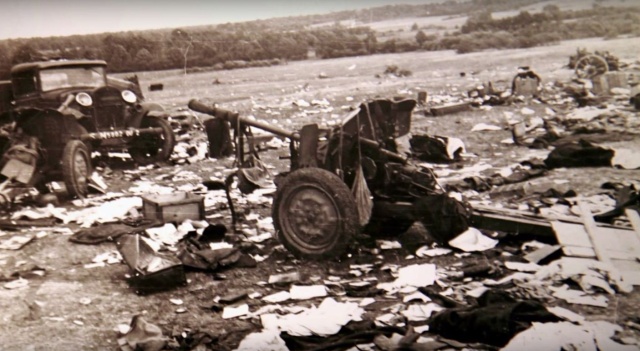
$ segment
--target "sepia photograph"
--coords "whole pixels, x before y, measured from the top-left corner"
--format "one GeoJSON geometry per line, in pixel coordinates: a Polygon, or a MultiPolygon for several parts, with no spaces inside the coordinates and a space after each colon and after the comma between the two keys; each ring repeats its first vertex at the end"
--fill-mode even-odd
{"type": "Polygon", "coordinates": [[[0,6],[0,314],[0,351],[102,350],[123,351],[427,351],[482,350],[529,351],[640,351],[640,1],[630,0],[282,0],[268,1],[246,0],[5,0],[0,6]]]}

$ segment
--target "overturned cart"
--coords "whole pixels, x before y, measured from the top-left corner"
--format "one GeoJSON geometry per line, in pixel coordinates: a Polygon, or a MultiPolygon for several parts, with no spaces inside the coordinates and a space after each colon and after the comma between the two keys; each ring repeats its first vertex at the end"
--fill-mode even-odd
{"type": "Polygon", "coordinates": [[[445,241],[467,229],[471,211],[466,205],[447,196],[437,184],[434,174],[427,168],[421,168],[409,163],[406,157],[398,152],[398,139],[410,133],[411,114],[416,104],[415,100],[392,101],[388,100],[376,100],[365,103],[347,115],[340,126],[330,129],[322,129],[316,124],[305,125],[299,132],[292,132],[258,121],[242,118],[236,113],[192,100],[188,105],[192,110],[210,115],[220,120],[229,122],[236,130],[236,135],[244,135],[240,131],[248,127],[255,127],[290,140],[290,170],[276,176],[277,190],[271,211],[278,238],[295,256],[308,258],[335,257],[345,252],[351,239],[361,231],[370,234],[402,234],[415,222],[419,220],[436,240],[445,241]]]}

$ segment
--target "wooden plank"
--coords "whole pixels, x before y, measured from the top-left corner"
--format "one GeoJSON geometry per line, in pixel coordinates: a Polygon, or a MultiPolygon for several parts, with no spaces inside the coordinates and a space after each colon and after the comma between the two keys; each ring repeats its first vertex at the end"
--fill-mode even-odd
{"type": "Polygon", "coordinates": [[[551,223],[559,243],[562,247],[563,253],[567,256],[574,257],[595,258],[596,254],[594,250],[588,235],[583,225],[555,221],[551,223]]]}
{"type": "Polygon", "coordinates": [[[638,257],[640,257],[640,239],[637,238],[635,232],[630,230],[624,230],[598,227],[596,234],[597,240],[602,246],[603,250],[605,250],[611,259],[634,260],[638,257]]]}
{"type": "Polygon", "coordinates": [[[634,285],[640,285],[640,262],[636,259],[640,253],[640,235],[635,231],[620,227],[602,226],[597,226],[588,208],[583,203],[578,202],[583,216],[584,225],[554,221],[550,223],[565,255],[574,258],[585,258],[592,259],[596,258],[602,262],[610,263],[620,272],[625,282],[634,285]]]}
{"type": "Polygon", "coordinates": [[[585,248],[592,248],[593,246],[590,239],[588,234],[585,229],[583,225],[568,223],[557,221],[552,221],[551,224],[559,243],[564,246],[578,247],[585,248]]]}
{"type": "Polygon", "coordinates": [[[634,285],[640,285],[640,262],[633,260],[622,260],[612,259],[612,265],[618,269],[625,282],[634,285]]]}
{"type": "Polygon", "coordinates": [[[592,247],[588,247],[568,246],[563,246],[563,253],[567,256],[573,257],[592,258],[596,258],[596,256],[595,252],[592,247]]]}
{"type": "MultiPolygon", "coordinates": [[[[514,233],[529,234],[546,238],[553,237],[557,237],[559,231],[571,233],[580,229],[585,237],[576,239],[585,240],[577,246],[587,247],[591,247],[588,235],[585,231],[581,221],[576,217],[563,216],[545,217],[527,212],[510,209],[501,209],[480,205],[474,205],[472,214],[473,226],[479,229],[491,230],[514,233]],[[552,226],[556,223],[556,229],[552,226]]],[[[573,238],[576,234],[566,235],[561,238],[566,240],[565,245],[575,245],[573,238]]],[[[599,224],[599,228],[607,228],[618,229],[629,232],[628,228],[612,226],[607,224],[599,224]]]]}
{"type": "Polygon", "coordinates": [[[466,102],[462,102],[460,103],[454,103],[433,107],[430,108],[432,115],[436,116],[440,116],[448,114],[451,114],[464,111],[470,109],[470,103],[466,102]]]}
{"type": "Polygon", "coordinates": [[[602,240],[602,238],[597,235],[598,228],[594,220],[588,204],[582,201],[578,201],[578,205],[580,209],[585,229],[590,239],[597,257],[600,262],[611,263],[611,258],[607,251],[603,249],[606,242],[602,240]]]}
{"type": "Polygon", "coordinates": [[[504,215],[493,213],[482,213],[475,210],[472,216],[473,226],[479,229],[512,233],[537,235],[541,237],[553,237],[554,235],[553,229],[548,221],[504,215]]]}
{"type": "Polygon", "coordinates": [[[629,219],[631,223],[635,233],[639,241],[640,241],[640,215],[637,211],[630,209],[626,209],[625,212],[626,215],[629,219]]]}

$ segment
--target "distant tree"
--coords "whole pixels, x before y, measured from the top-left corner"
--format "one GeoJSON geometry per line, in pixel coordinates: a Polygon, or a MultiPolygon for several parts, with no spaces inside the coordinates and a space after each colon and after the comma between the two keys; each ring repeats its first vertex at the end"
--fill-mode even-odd
{"type": "Polygon", "coordinates": [[[419,31],[418,31],[415,37],[417,43],[421,46],[422,46],[424,42],[425,42],[429,39],[427,35],[421,30],[419,31]]]}
{"type": "Polygon", "coordinates": [[[37,50],[28,43],[23,43],[25,44],[20,45],[17,49],[13,54],[11,59],[11,63],[15,65],[16,64],[34,61],[38,60],[41,57],[37,50]]]}
{"type": "Polygon", "coordinates": [[[178,47],[181,52],[183,56],[184,62],[184,75],[188,74],[187,73],[187,67],[189,50],[193,47],[193,42],[190,34],[185,31],[181,29],[176,29],[172,31],[171,38],[171,42],[174,46],[178,47]]]}
{"type": "Polygon", "coordinates": [[[0,80],[8,79],[11,66],[11,61],[10,52],[7,44],[0,43],[0,80]]]}
{"type": "Polygon", "coordinates": [[[365,43],[365,47],[368,53],[371,54],[375,53],[377,51],[377,47],[378,41],[377,43],[377,38],[374,31],[370,31],[367,35],[367,36],[364,43],[365,43]]]}
{"type": "Polygon", "coordinates": [[[414,23],[411,28],[411,31],[417,31],[419,28],[417,23],[414,23]]]}
{"type": "Polygon", "coordinates": [[[477,12],[469,16],[466,22],[461,28],[461,33],[468,33],[476,31],[488,30],[493,21],[492,14],[490,10],[482,10],[484,11],[477,12]]]}
{"type": "Polygon", "coordinates": [[[134,61],[138,69],[147,70],[151,68],[151,64],[153,63],[154,59],[154,58],[148,49],[144,48],[143,48],[139,50],[138,50],[134,58],[134,61]]]}
{"type": "Polygon", "coordinates": [[[105,58],[108,62],[110,69],[116,72],[126,71],[131,69],[130,65],[131,57],[127,50],[121,44],[115,44],[112,48],[105,56],[105,58]]]}
{"type": "Polygon", "coordinates": [[[396,51],[396,39],[394,38],[390,39],[389,39],[382,43],[380,50],[381,52],[388,53],[395,53],[396,51]]]}
{"type": "Polygon", "coordinates": [[[553,4],[548,4],[543,7],[543,13],[547,15],[549,17],[554,19],[555,20],[561,20],[562,18],[562,13],[560,9],[557,5],[553,4]]]}

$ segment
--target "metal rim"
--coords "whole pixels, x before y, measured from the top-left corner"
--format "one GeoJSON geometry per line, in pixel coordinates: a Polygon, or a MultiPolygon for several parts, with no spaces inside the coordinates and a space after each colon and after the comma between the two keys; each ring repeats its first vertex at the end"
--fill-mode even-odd
{"type": "Polygon", "coordinates": [[[338,206],[329,192],[314,184],[303,184],[290,189],[286,198],[278,209],[284,235],[297,246],[308,251],[320,250],[333,244],[340,232],[341,216],[338,206]]]}
{"type": "MultiPolygon", "coordinates": [[[[160,134],[148,134],[144,136],[141,141],[141,149],[143,152],[143,154],[148,156],[153,157],[159,154],[164,151],[165,145],[165,137],[164,132],[160,134]]],[[[162,125],[154,120],[150,120],[147,127],[153,128],[162,127],[162,125]]]]}

